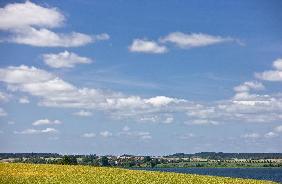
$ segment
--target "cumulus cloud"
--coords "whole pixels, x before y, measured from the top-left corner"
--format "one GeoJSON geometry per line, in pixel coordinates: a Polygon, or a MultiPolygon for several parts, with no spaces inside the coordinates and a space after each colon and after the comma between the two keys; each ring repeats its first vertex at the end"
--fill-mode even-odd
{"type": "Polygon", "coordinates": [[[6,69],[1,68],[0,71],[0,77],[1,81],[11,84],[17,84],[34,83],[46,81],[51,79],[55,77],[54,76],[46,71],[38,69],[34,67],[28,67],[24,65],[22,65],[18,67],[13,67],[13,66],[5,68],[6,69]]]}
{"type": "Polygon", "coordinates": [[[185,100],[184,99],[180,99],[172,98],[164,96],[155,96],[157,97],[150,98],[146,100],[145,101],[145,102],[153,105],[154,106],[158,106],[156,107],[168,105],[170,103],[176,103],[185,102],[185,100]]]}
{"type": "Polygon", "coordinates": [[[90,58],[78,56],[77,54],[71,52],[66,51],[56,54],[44,54],[43,57],[45,64],[53,68],[71,68],[75,66],[77,64],[88,64],[92,62],[92,61],[90,58]]]}
{"type": "Polygon", "coordinates": [[[101,136],[106,138],[107,137],[111,137],[113,134],[111,132],[107,131],[104,131],[100,132],[100,134],[101,136]]]}
{"type": "Polygon", "coordinates": [[[129,47],[129,51],[134,52],[140,52],[147,53],[160,54],[164,53],[168,51],[166,47],[164,46],[159,45],[157,42],[153,41],[138,39],[134,39],[132,43],[129,47]]]}
{"type": "Polygon", "coordinates": [[[28,129],[21,131],[14,131],[14,134],[55,134],[59,132],[57,129],[51,128],[47,128],[45,129],[28,129]]]}
{"type": "Polygon", "coordinates": [[[282,70],[282,59],[280,58],[276,59],[273,63],[273,67],[278,70],[282,70]]]}
{"type": "Polygon", "coordinates": [[[30,103],[30,102],[28,98],[29,97],[24,96],[20,98],[19,98],[18,102],[22,104],[26,104],[30,103]]]}
{"type": "Polygon", "coordinates": [[[93,115],[92,112],[83,110],[81,110],[79,111],[74,113],[74,115],[79,116],[85,117],[89,117],[93,115]]]}
{"type": "Polygon", "coordinates": [[[275,70],[270,70],[259,73],[255,73],[255,77],[262,80],[271,81],[282,81],[282,59],[279,58],[274,61],[273,62],[273,66],[275,70]]]}
{"type": "Polygon", "coordinates": [[[175,98],[164,96],[155,96],[148,98],[144,98],[140,96],[129,96],[119,92],[104,90],[93,88],[88,88],[78,87],[70,83],[65,81],[54,74],[41,69],[22,65],[17,67],[13,66],[4,68],[0,68],[0,81],[6,84],[8,88],[11,92],[24,92],[39,99],[39,105],[49,107],[55,107],[79,109],[84,111],[75,114],[85,116],[91,115],[87,112],[102,111],[109,115],[109,117],[119,120],[127,120],[143,122],[156,122],[171,123],[176,118],[183,115],[186,117],[183,121],[201,125],[211,124],[214,125],[223,122],[253,122],[262,123],[280,121],[282,120],[282,95],[276,94],[255,94],[256,90],[260,90],[265,87],[258,82],[245,82],[239,87],[235,87],[235,95],[230,99],[225,99],[217,102],[201,103],[175,98]]]}
{"type": "Polygon", "coordinates": [[[0,8],[0,29],[3,30],[11,30],[28,27],[33,26],[41,26],[53,28],[54,27],[58,27],[62,25],[65,19],[61,12],[58,9],[54,8],[46,8],[35,4],[29,1],[24,2],[26,3],[14,3],[6,5],[4,8],[0,8]]]}
{"type": "Polygon", "coordinates": [[[198,104],[190,107],[186,107],[187,111],[186,114],[189,119],[188,124],[192,122],[193,120],[202,119],[219,122],[245,122],[262,123],[278,121],[282,121],[281,111],[282,113],[282,108],[281,104],[282,100],[281,97],[276,96],[276,97],[268,95],[261,95],[249,94],[249,96],[242,98],[234,100],[234,98],[227,100],[223,100],[215,103],[209,104],[198,104]]]}
{"type": "Polygon", "coordinates": [[[270,71],[265,71],[261,73],[256,73],[255,76],[260,79],[262,80],[271,81],[282,81],[282,71],[274,70],[268,70],[270,71]]]}
{"type": "Polygon", "coordinates": [[[109,35],[104,33],[99,35],[95,35],[91,36],[86,34],[76,32],[66,33],[56,33],[50,30],[50,28],[61,27],[65,20],[64,16],[58,9],[49,7],[43,7],[28,1],[24,3],[14,3],[6,5],[4,8],[0,8],[0,29],[9,33],[9,36],[2,40],[9,42],[34,46],[41,47],[76,47],[81,46],[100,40],[105,40],[109,39],[109,35]]]}
{"type": "Polygon", "coordinates": [[[249,81],[245,82],[242,84],[238,86],[234,87],[234,90],[237,92],[247,92],[251,90],[261,90],[265,89],[264,85],[262,83],[255,81],[249,81]]]}
{"type": "Polygon", "coordinates": [[[42,119],[38,120],[32,123],[33,126],[46,125],[55,125],[63,123],[62,122],[58,120],[54,120],[54,121],[47,119],[42,119]]]}
{"type": "Polygon", "coordinates": [[[187,34],[180,32],[173,32],[164,37],[160,39],[160,42],[165,43],[172,43],[181,48],[187,48],[200,47],[217,44],[227,42],[232,42],[237,41],[232,38],[228,37],[214,36],[206,34],[198,33],[187,34]]]}
{"type": "Polygon", "coordinates": [[[66,34],[62,33],[56,33],[47,29],[43,28],[38,29],[30,27],[26,28],[15,31],[13,35],[9,37],[7,41],[10,42],[21,44],[23,44],[40,47],[77,47],[85,45],[94,41],[92,37],[88,35],[81,33],[74,32],[66,34]]]}
{"type": "Polygon", "coordinates": [[[96,137],[96,134],[94,133],[85,133],[81,135],[82,137],[87,138],[91,138],[96,137]]]}

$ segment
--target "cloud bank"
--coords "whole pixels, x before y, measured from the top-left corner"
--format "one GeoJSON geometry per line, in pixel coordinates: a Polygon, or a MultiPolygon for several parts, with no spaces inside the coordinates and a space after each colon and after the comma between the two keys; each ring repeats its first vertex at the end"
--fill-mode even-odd
{"type": "Polygon", "coordinates": [[[270,94],[261,94],[261,91],[265,89],[264,85],[258,81],[248,81],[234,87],[234,96],[230,98],[219,101],[207,103],[200,103],[193,101],[171,97],[163,96],[155,96],[147,98],[139,96],[132,96],[123,94],[119,92],[104,90],[93,88],[78,87],[60,78],[54,74],[38,68],[22,65],[17,67],[13,66],[4,68],[0,68],[0,81],[6,84],[9,91],[14,92],[19,91],[39,98],[39,105],[49,107],[71,108],[80,110],[74,115],[83,116],[88,116],[92,115],[92,111],[103,111],[115,119],[129,119],[141,122],[153,122],[172,123],[177,120],[179,115],[185,116],[184,123],[192,125],[219,125],[223,123],[234,122],[252,122],[259,123],[276,122],[282,120],[282,95],[278,93],[270,94]]]}

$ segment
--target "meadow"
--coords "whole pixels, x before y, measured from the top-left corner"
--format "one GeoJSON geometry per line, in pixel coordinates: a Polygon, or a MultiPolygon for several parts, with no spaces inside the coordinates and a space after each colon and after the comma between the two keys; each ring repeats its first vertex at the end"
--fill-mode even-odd
{"type": "Polygon", "coordinates": [[[233,184],[273,184],[276,182],[245,179],[221,177],[207,176],[188,174],[168,173],[162,172],[140,171],[130,170],[118,168],[97,167],[89,166],[54,165],[42,164],[32,164],[10,163],[0,163],[0,184],[29,183],[35,184],[38,183],[42,184],[53,183],[53,184],[58,183],[83,184],[89,183],[98,184],[108,183],[127,184],[135,183],[144,184],[180,184],[184,183],[191,184],[215,184],[219,183],[224,184],[224,183],[233,184]]]}

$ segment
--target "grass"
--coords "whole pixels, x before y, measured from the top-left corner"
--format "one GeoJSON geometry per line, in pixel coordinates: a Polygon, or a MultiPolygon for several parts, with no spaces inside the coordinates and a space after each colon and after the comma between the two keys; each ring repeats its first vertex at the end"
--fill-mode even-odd
{"type": "Polygon", "coordinates": [[[10,184],[19,183],[23,184],[28,183],[37,184],[57,183],[84,184],[88,183],[99,184],[107,183],[128,184],[138,183],[141,184],[204,184],[228,183],[229,184],[274,184],[275,182],[244,179],[197,175],[189,174],[167,173],[161,172],[139,171],[116,168],[95,167],[87,166],[52,165],[30,164],[0,163],[0,184],[10,184]]]}

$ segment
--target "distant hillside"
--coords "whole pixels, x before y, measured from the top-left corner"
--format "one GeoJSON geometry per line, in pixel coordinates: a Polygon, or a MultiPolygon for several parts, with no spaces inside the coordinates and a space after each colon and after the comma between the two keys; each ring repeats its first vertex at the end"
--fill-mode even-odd
{"type": "Polygon", "coordinates": [[[224,159],[230,159],[234,158],[241,159],[282,159],[282,153],[232,153],[214,152],[202,152],[193,154],[178,153],[171,155],[165,156],[168,157],[186,158],[191,157],[199,157],[209,159],[213,159],[217,160],[224,159]]]}
{"type": "MultiPolygon", "coordinates": [[[[201,152],[199,153],[190,154],[180,153],[176,153],[171,155],[163,156],[165,157],[184,158],[199,157],[207,159],[222,160],[235,158],[240,159],[282,159],[282,153],[233,153],[213,152],[201,152]]],[[[64,156],[56,153],[0,153],[0,159],[15,158],[33,158],[38,157],[49,158],[51,157],[56,158],[64,156]]],[[[125,155],[128,157],[135,157],[137,156],[131,155],[125,155]]],[[[86,156],[84,155],[73,155],[77,157],[82,156],[86,156]]]]}

